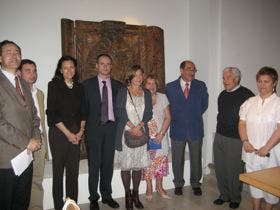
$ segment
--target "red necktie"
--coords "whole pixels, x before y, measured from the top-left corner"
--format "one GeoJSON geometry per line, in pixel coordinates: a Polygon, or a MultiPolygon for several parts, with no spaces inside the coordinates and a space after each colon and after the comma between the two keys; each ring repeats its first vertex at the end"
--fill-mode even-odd
{"type": "Polygon", "coordinates": [[[189,84],[187,83],[184,85],[186,86],[184,90],[184,95],[187,100],[189,93],[189,84]]]}
{"type": "Polygon", "coordinates": [[[20,87],[18,78],[16,75],[15,79],[15,83],[16,89],[19,95],[21,96],[23,100],[25,100],[22,92],[20,87]]]}

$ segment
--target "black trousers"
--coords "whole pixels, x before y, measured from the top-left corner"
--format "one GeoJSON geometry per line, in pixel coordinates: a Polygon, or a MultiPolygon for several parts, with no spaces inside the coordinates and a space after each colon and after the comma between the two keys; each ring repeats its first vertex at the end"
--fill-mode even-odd
{"type": "Polygon", "coordinates": [[[58,128],[54,127],[49,127],[49,142],[52,156],[53,182],[52,190],[55,209],[62,209],[64,203],[63,198],[68,197],[76,201],[77,203],[78,195],[78,179],[79,171],[80,149],[80,145],[75,145],[70,142],[67,138],[58,128]],[[65,187],[66,185],[66,193],[64,197],[63,193],[63,180],[64,168],[65,170],[66,182],[65,187]]]}
{"type": "Polygon", "coordinates": [[[16,176],[12,168],[6,169],[0,169],[0,209],[3,210],[27,210],[29,205],[30,200],[31,188],[33,168],[33,166],[32,162],[27,169],[19,176],[16,176]]]}
{"type": "Polygon", "coordinates": [[[90,196],[89,199],[91,201],[96,201],[101,197],[97,191],[98,187],[98,182],[101,195],[103,199],[110,199],[112,192],[111,184],[113,173],[113,164],[115,148],[115,122],[110,122],[104,125],[100,125],[97,129],[93,131],[94,135],[90,138],[86,137],[86,145],[88,158],[89,176],[89,181],[88,179],[90,196]]]}

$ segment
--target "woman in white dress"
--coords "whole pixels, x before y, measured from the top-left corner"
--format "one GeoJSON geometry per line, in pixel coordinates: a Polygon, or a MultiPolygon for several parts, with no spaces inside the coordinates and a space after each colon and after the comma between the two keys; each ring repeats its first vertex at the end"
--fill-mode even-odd
{"type": "Polygon", "coordinates": [[[125,143],[124,136],[124,131],[127,130],[132,134],[138,136],[142,135],[143,129],[148,133],[148,128],[147,123],[152,117],[152,101],[150,92],[147,90],[142,88],[143,76],[143,71],[140,65],[134,65],[127,73],[126,79],[127,87],[121,88],[118,93],[117,97],[116,106],[117,107],[116,114],[117,119],[116,142],[115,165],[121,168],[121,176],[125,191],[126,209],[131,210],[134,204],[136,208],[144,208],[143,205],[140,201],[138,191],[141,178],[141,169],[150,165],[147,149],[147,144],[139,147],[133,148],[128,147],[125,143]],[[131,180],[132,178],[133,189],[131,194],[130,186],[131,180]]]}
{"type": "Polygon", "coordinates": [[[152,191],[153,193],[152,179],[156,179],[156,190],[161,197],[164,198],[170,199],[163,187],[162,183],[163,181],[163,177],[168,175],[168,139],[166,133],[169,127],[170,123],[171,117],[169,109],[169,103],[166,95],[161,93],[157,92],[157,82],[156,77],[152,75],[148,75],[144,82],[144,86],[150,91],[152,95],[153,113],[153,121],[150,125],[150,132],[155,139],[156,143],[160,145],[160,147],[155,149],[156,148],[149,148],[149,156],[152,164],[148,167],[143,169],[142,174],[142,179],[146,181],[147,187],[146,192],[146,196],[147,200],[152,200],[152,191]],[[156,128],[155,133],[151,133],[153,129],[153,123],[156,128]]]}
{"type": "MultiPolygon", "coordinates": [[[[249,172],[274,167],[280,165],[280,147],[279,143],[280,135],[280,99],[276,94],[276,88],[278,80],[278,75],[275,69],[268,67],[263,67],[257,73],[256,77],[259,94],[256,96],[250,98],[241,105],[239,115],[240,115],[239,128],[239,134],[243,144],[243,155],[242,153],[243,160],[246,164],[246,171],[249,172]]],[[[250,190],[253,203],[253,210],[261,210],[261,202],[263,198],[265,202],[265,210],[269,210],[272,209],[274,204],[278,203],[279,198],[254,187],[250,186],[250,190]]]]}

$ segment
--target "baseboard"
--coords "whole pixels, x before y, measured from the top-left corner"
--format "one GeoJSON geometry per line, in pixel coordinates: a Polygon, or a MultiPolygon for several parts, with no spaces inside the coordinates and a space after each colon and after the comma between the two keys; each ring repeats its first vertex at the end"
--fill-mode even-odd
{"type": "MultiPolygon", "coordinates": [[[[80,164],[79,187],[79,194],[78,203],[82,204],[85,203],[89,203],[88,196],[89,198],[88,185],[87,160],[82,160],[80,164]]],[[[43,182],[44,194],[44,209],[53,209],[52,188],[51,163],[49,162],[47,163],[46,164],[46,168],[45,177],[43,182]]],[[[124,191],[120,175],[120,169],[115,169],[114,171],[112,183],[112,190],[113,192],[112,197],[115,198],[124,197],[124,191]]],[[[165,189],[169,189],[174,188],[173,181],[172,167],[172,163],[170,161],[169,164],[169,174],[168,176],[164,178],[164,182],[163,184],[165,189]]],[[[185,160],[184,172],[185,186],[189,185],[189,176],[190,178],[189,169],[189,160],[185,160]]],[[[140,184],[139,192],[140,194],[145,193],[146,187],[144,180],[140,184]]]]}

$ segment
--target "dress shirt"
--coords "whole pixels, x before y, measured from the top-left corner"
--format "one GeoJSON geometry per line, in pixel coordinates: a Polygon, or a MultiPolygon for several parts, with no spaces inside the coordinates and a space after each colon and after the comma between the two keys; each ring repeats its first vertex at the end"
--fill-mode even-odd
{"type": "Polygon", "coordinates": [[[106,81],[106,83],[108,94],[108,119],[111,121],[115,121],[115,119],[113,109],[112,92],[111,79],[109,78],[105,79],[105,80],[103,79],[99,76],[97,76],[99,85],[100,95],[101,97],[102,95],[103,85],[102,81],[106,81]]]}
{"type": "Polygon", "coordinates": [[[180,79],[180,83],[183,93],[186,87],[186,83],[188,83],[188,89],[190,90],[191,85],[191,81],[186,82],[186,81],[181,78],[180,79]]]}
{"type": "MultiPolygon", "coordinates": [[[[31,91],[34,102],[34,104],[37,110],[37,114],[39,118],[41,118],[40,116],[39,109],[40,111],[39,107],[37,95],[37,87],[34,85],[32,85],[31,91]]],[[[42,132],[42,127],[40,122],[40,127],[39,127],[41,134],[42,132]]]]}

